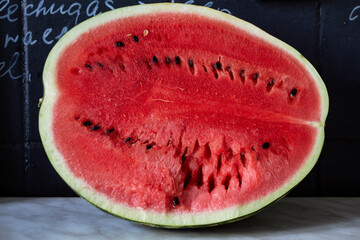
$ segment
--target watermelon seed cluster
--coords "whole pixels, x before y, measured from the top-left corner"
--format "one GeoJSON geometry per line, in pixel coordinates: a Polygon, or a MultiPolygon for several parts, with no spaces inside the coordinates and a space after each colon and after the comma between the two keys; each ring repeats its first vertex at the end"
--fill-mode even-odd
{"type": "MultiPolygon", "coordinates": [[[[235,79],[235,75],[233,71],[231,66],[224,66],[220,60],[210,65],[215,79],[219,79],[219,71],[223,72],[226,71],[229,77],[232,81],[235,79]]],[[[289,102],[292,103],[298,94],[298,88],[292,88],[288,94],[289,102]]],[[[266,92],[270,93],[275,85],[275,81],[273,77],[267,81],[266,88],[266,92]]],[[[188,66],[191,73],[193,76],[195,73],[195,63],[192,58],[188,58],[188,66]]],[[[256,72],[249,76],[255,87],[258,83],[260,73],[256,72]]],[[[242,83],[245,83],[246,79],[245,69],[241,69],[237,75],[242,83]]],[[[175,64],[180,66],[182,62],[181,56],[175,56],[174,60],[175,64]]],[[[125,47],[125,43],[122,41],[116,41],[115,46],[120,48],[125,47]]],[[[153,56],[151,62],[154,64],[159,64],[160,62],[158,56],[153,56]]],[[[126,36],[132,36],[133,41],[137,44],[140,40],[138,36],[130,34],[126,36]]],[[[168,56],[164,57],[166,65],[170,65],[172,59],[168,56]]],[[[89,62],[85,64],[86,69],[93,70],[93,68],[89,62]]],[[[152,69],[152,65],[149,61],[145,61],[146,65],[147,65],[148,69],[152,69]]],[[[207,73],[209,69],[203,64],[202,67],[204,72],[207,73]]],[[[97,61],[96,65],[100,67],[100,68],[104,68],[104,65],[97,61]]],[[[278,88],[281,88],[283,81],[282,79],[277,85],[278,88]]],[[[124,64],[120,64],[121,69],[125,72],[125,68],[124,64]]],[[[81,70],[76,71],[75,72],[73,68],[73,72],[79,75],[81,70]]],[[[144,36],[148,35],[148,30],[146,30],[146,34],[144,30],[144,36]]]]}
{"type": "MultiPolygon", "coordinates": [[[[203,173],[203,164],[210,160],[213,154],[209,142],[205,143],[201,148],[197,139],[191,151],[188,146],[181,152],[182,147],[182,143],[180,140],[179,146],[173,146],[170,140],[168,146],[169,147],[176,147],[176,151],[174,157],[179,157],[181,162],[181,169],[184,173],[184,178],[182,184],[183,191],[184,189],[185,191],[190,184],[200,189],[206,182],[207,191],[211,194],[218,184],[222,184],[227,192],[228,188],[229,190],[230,182],[233,177],[237,178],[238,184],[240,187],[242,182],[239,169],[236,166],[236,172],[234,176],[229,172],[218,179],[220,177],[214,174],[220,174],[223,164],[229,164],[229,160],[234,157],[233,150],[225,146],[225,142],[223,143],[226,150],[221,151],[217,156],[217,163],[215,167],[215,170],[205,181],[203,173]],[[197,158],[195,155],[200,149],[203,149],[200,155],[204,160],[205,162],[200,163],[196,169],[191,170],[189,167],[192,161],[197,158]]],[[[102,132],[109,136],[115,137],[114,141],[120,136],[114,127],[107,128],[98,124],[94,124],[94,122],[85,118],[81,121],[80,119],[80,115],[75,115],[75,120],[80,121],[82,126],[89,127],[90,130],[95,131],[101,129],[107,129],[102,132]]],[[[124,143],[132,146],[139,141],[145,147],[146,153],[155,147],[156,143],[149,140],[143,141],[135,137],[129,137],[122,138],[124,143]]],[[[245,149],[242,148],[239,155],[241,164],[246,168],[247,164],[247,159],[245,149]]],[[[178,196],[174,196],[172,202],[173,207],[179,206],[180,201],[178,196]]],[[[265,142],[260,146],[264,149],[268,149],[270,146],[270,142],[265,142]]],[[[256,151],[254,146],[251,146],[251,151],[256,151]]],[[[256,160],[260,160],[257,156],[256,160]]]]}

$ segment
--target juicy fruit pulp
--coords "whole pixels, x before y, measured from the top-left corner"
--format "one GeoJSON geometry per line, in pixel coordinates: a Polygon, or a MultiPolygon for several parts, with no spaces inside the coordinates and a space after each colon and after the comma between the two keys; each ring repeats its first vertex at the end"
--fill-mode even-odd
{"type": "Polygon", "coordinates": [[[96,17],[84,30],[79,27],[66,35],[57,45],[49,56],[44,72],[45,100],[52,99],[42,110],[47,117],[40,116],[40,125],[42,118],[51,121],[47,128],[40,126],[42,138],[50,159],[55,167],[73,189],[96,205],[117,215],[137,221],[163,225],[198,225],[225,221],[251,213],[280,197],[304,177],[316,161],[323,141],[323,124],[327,111],[327,97],[325,88],[315,71],[290,48],[248,24],[229,16],[199,7],[176,5],[177,9],[164,4],[128,8],[128,12],[118,10],[96,17]],[[225,211],[234,208],[238,210],[235,217],[225,211]]]}

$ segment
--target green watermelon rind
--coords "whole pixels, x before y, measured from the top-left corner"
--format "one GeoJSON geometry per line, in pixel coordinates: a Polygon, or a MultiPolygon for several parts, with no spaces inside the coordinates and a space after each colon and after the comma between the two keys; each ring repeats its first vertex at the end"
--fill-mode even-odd
{"type": "Polygon", "coordinates": [[[140,5],[118,9],[98,15],[78,25],[72,29],[61,38],[51,51],[47,59],[44,67],[43,76],[44,96],[39,115],[39,128],[41,139],[47,155],[52,165],[65,182],[78,194],[87,201],[99,208],[114,215],[119,217],[153,226],[172,228],[197,227],[211,226],[238,220],[254,214],[270,204],[276,201],[284,196],[308,174],[315,164],[320,154],[324,140],[324,125],[329,106],[328,94],[325,85],[317,72],[311,64],[298,52],[294,48],[264,32],[260,29],[249,23],[227,14],[204,7],[183,4],[162,3],[154,4],[140,5]],[[308,123],[318,129],[318,134],[312,151],[302,168],[297,172],[295,176],[279,189],[262,198],[241,206],[235,206],[220,210],[204,212],[189,212],[181,214],[163,213],[137,208],[133,208],[126,205],[117,203],[98,192],[93,189],[81,179],[75,177],[67,167],[63,157],[56,148],[52,131],[53,108],[59,95],[56,83],[56,63],[63,50],[70,44],[74,43],[79,36],[91,29],[116,19],[145,14],[163,13],[180,12],[198,14],[212,19],[216,19],[233,25],[251,34],[255,37],[263,39],[277,47],[284,50],[300,62],[308,71],[312,76],[319,90],[321,101],[321,116],[319,122],[308,123]]]}

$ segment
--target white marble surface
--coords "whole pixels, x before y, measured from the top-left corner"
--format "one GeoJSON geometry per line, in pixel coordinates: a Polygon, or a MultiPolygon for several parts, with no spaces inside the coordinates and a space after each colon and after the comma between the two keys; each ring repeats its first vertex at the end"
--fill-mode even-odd
{"type": "Polygon", "coordinates": [[[195,239],[282,239],[290,240],[295,239],[323,239],[327,240],[360,239],[360,198],[286,198],[264,210],[256,215],[238,222],[211,228],[199,229],[175,230],[158,229],[144,226],[116,218],[99,210],[80,198],[0,198],[0,240],[7,240],[18,239],[22,240],[33,239],[59,240],[74,239],[98,240],[109,239],[195,239]]]}

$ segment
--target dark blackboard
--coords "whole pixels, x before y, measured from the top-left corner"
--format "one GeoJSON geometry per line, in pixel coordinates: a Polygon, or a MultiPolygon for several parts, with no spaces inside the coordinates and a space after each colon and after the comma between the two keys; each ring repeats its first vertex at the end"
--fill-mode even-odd
{"type": "MultiPolygon", "coordinates": [[[[360,196],[360,161],[356,151],[360,144],[360,128],[356,118],[360,116],[359,95],[360,89],[360,2],[355,0],[343,1],[294,1],[250,0],[246,1],[228,0],[214,1],[202,0],[178,1],[178,2],[207,6],[236,16],[252,23],[296,48],[312,63],[319,72],[327,86],[330,98],[330,112],[327,120],[325,145],[319,161],[315,168],[301,184],[292,192],[292,196],[360,196]]],[[[121,1],[109,0],[79,1],[20,1],[0,0],[0,129],[0,196],[74,196],[73,192],[66,186],[51,166],[43,150],[38,131],[38,102],[43,93],[42,82],[42,71],[45,60],[51,48],[66,31],[87,18],[108,10],[129,5],[144,4],[161,1],[137,1],[133,0],[121,1]]]]}

